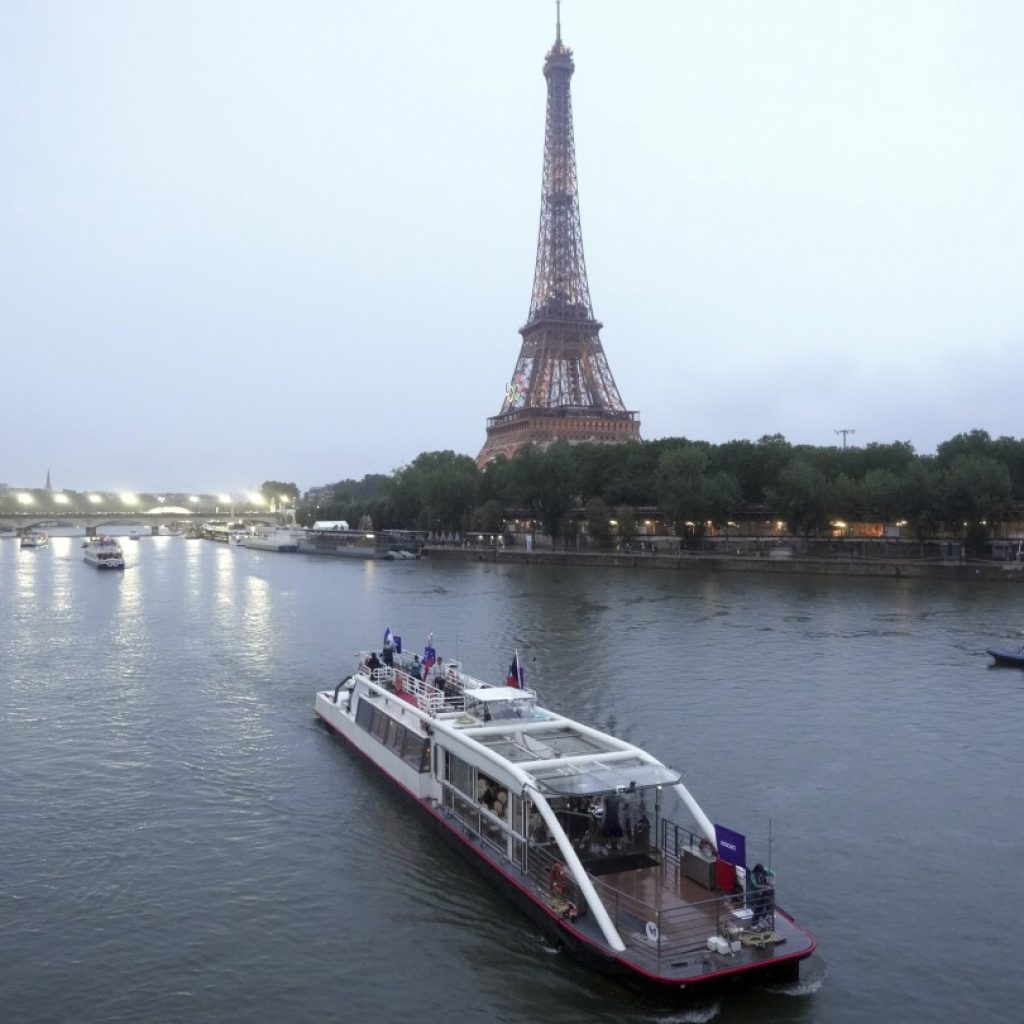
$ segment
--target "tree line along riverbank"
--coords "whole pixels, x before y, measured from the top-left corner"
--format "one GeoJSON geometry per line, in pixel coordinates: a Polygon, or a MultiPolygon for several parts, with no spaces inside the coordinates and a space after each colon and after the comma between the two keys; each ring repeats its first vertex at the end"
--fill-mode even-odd
{"type": "Polygon", "coordinates": [[[992,548],[995,541],[1024,540],[1024,441],[974,430],[941,443],[934,455],[919,455],[908,442],[845,448],[792,445],[781,434],[717,444],[678,438],[611,444],[557,442],[546,447],[530,446],[478,469],[470,457],[450,451],[425,452],[390,475],[375,474],[309,489],[299,507],[299,521],[334,520],[377,529],[417,529],[433,535],[471,532],[543,532],[556,542],[584,540],[589,546],[607,550],[656,535],[696,542],[742,535],[809,540],[838,537],[958,542],[970,557],[1006,558],[1008,552],[992,548]]]}

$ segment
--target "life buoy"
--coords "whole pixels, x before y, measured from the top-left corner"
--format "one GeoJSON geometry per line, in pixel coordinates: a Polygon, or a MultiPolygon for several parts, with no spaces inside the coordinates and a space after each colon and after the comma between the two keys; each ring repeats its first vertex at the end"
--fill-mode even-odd
{"type": "Polygon", "coordinates": [[[566,875],[564,863],[556,861],[552,866],[549,876],[549,884],[553,894],[560,897],[565,895],[566,889],[566,875]]]}
{"type": "Polygon", "coordinates": [[[706,838],[701,838],[699,842],[699,850],[703,856],[711,857],[715,857],[715,850],[710,841],[706,838]]]}

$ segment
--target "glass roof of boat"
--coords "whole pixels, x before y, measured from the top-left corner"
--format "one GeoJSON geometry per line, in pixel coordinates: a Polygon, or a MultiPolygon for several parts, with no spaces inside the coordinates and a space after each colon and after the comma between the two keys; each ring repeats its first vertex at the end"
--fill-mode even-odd
{"type": "Polygon", "coordinates": [[[581,734],[568,726],[556,726],[550,729],[527,731],[511,731],[497,735],[477,737],[478,741],[484,744],[509,761],[518,762],[536,761],[589,754],[597,754],[618,749],[595,738],[581,734]]]}
{"type": "Polygon", "coordinates": [[[625,789],[674,784],[681,780],[681,773],[663,765],[647,763],[638,758],[606,762],[596,759],[560,765],[545,766],[534,771],[533,775],[543,790],[563,795],[598,795],[625,789]]]}

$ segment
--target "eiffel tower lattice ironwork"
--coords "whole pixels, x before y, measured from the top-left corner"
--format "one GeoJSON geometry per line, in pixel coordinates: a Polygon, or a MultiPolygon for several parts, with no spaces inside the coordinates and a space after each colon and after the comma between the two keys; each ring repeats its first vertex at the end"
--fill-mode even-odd
{"type": "Polygon", "coordinates": [[[487,421],[487,438],[476,462],[481,467],[499,455],[511,456],[527,444],[545,444],[555,440],[614,442],[639,439],[638,413],[626,410],[607,361],[599,335],[602,324],[594,318],[587,278],[580,221],[570,85],[574,67],[571,50],[562,43],[559,17],[555,43],[546,56],[543,72],[548,84],[542,198],[536,265],[529,316],[521,330],[522,346],[500,413],[487,421]]]}

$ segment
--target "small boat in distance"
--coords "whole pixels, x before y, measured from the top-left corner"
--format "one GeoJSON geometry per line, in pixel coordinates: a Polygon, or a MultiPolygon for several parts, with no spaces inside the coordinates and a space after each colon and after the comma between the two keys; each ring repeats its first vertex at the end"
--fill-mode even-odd
{"type": "Polygon", "coordinates": [[[122,549],[113,537],[99,535],[88,540],[85,546],[84,561],[88,564],[100,569],[125,569],[125,562],[122,549]]]}
{"type": "Polygon", "coordinates": [[[994,660],[994,665],[999,666],[1015,667],[1024,668],[1024,646],[1016,649],[1006,648],[996,648],[988,649],[987,652],[994,660]]]}
{"type": "Polygon", "coordinates": [[[525,683],[516,654],[505,685],[486,683],[437,658],[429,640],[422,663],[386,642],[384,653],[362,653],[355,673],[315,697],[315,713],[331,731],[357,750],[410,800],[409,828],[427,824],[556,940],[589,963],[649,993],[674,998],[740,979],[791,981],[798,976],[800,962],[815,952],[816,940],[775,903],[774,875],[759,863],[747,871],[746,836],[713,823],[682,782],[682,773],[628,742],[542,707],[525,683]]]}
{"type": "Polygon", "coordinates": [[[35,548],[43,546],[47,544],[49,540],[48,534],[45,531],[37,529],[30,529],[21,536],[20,543],[20,548],[35,548]]]}

